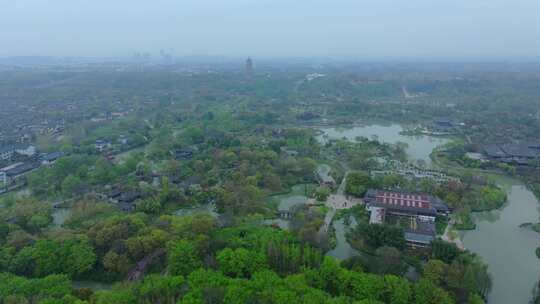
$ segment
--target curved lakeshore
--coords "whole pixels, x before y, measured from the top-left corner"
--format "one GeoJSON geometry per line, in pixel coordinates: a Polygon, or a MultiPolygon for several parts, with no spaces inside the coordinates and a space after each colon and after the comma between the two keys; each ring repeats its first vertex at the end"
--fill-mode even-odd
{"type": "Polygon", "coordinates": [[[338,139],[345,138],[350,141],[355,141],[357,137],[365,137],[371,139],[376,139],[383,143],[395,144],[399,142],[407,143],[406,151],[408,158],[412,161],[423,160],[427,165],[431,165],[431,160],[430,155],[434,149],[438,146],[448,143],[449,139],[441,137],[437,137],[421,135],[404,135],[402,126],[398,124],[391,124],[385,125],[373,124],[375,125],[355,126],[350,128],[342,127],[328,127],[320,128],[324,135],[320,135],[318,138],[321,142],[324,142],[324,136],[326,136],[331,139],[338,139]]]}
{"type": "MultiPolygon", "coordinates": [[[[473,213],[477,225],[475,230],[458,232],[457,239],[451,232],[451,228],[447,228],[446,240],[455,243],[458,247],[467,249],[481,256],[488,265],[493,281],[493,287],[488,299],[489,304],[529,303],[535,283],[540,278],[540,262],[535,254],[535,250],[540,242],[540,234],[519,225],[529,222],[537,222],[540,215],[539,210],[540,206],[538,200],[530,190],[521,182],[512,178],[496,175],[496,184],[507,192],[508,202],[501,208],[493,211],[473,213]]],[[[395,124],[385,125],[357,126],[349,128],[321,128],[326,138],[336,139],[343,138],[354,141],[357,136],[375,138],[382,142],[390,143],[403,142],[408,144],[406,150],[409,160],[414,161],[421,158],[428,164],[433,164],[430,157],[431,152],[438,146],[450,141],[439,137],[402,135],[402,126],[395,124]]]]}
{"type": "Polygon", "coordinates": [[[508,202],[502,209],[486,212],[474,213],[477,226],[475,230],[462,232],[462,239],[466,248],[480,255],[489,266],[489,270],[492,275],[493,287],[488,300],[489,304],[527,303],[531,300],[533,288],[540,275],[540,263],[534,252],[540,241],[540,234],[519,225],[528,222],[536,222],[540,214],[538,210],[539,206],[537,198],[523,183],[517,180],[501,176],[497,178],[497,183],[507,191],[508,197],[508,202]]]}

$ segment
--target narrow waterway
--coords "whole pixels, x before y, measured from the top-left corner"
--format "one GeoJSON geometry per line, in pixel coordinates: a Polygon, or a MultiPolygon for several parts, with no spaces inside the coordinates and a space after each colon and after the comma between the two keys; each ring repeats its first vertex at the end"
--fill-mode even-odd
{"type": "Polygon", "coordinates": [[[477,226],[475,230],[466,232],[462,234],[463,243],[467,249],[480,255],[489,266],[489,271],[492,275],[493,285],[488,304],[528,303],[532,296],[532,290],[536,281],[540,278],[540,261],[535,254],[536,247],[540,245],[540,234],[528,228],[520,228],[519,225],[528,222],[538,222],[539,218],[538,201],[532,192],[528,190],[524,184],[514,179],[499,177],[496,182],[508,192],[508,204],[501,209],[489,212],[475,213],[477,226]]]}
{"type": "Polygon", "coordinates": [[[345,223],[344,218],[334,221],[333,225],[335,230],[336,240],[336,246],[331,250],[327,253],[327,255],[335,258],[341,260],[347,259],[351,257],[361,255],[358,251],[350,246],[346,239],[346,233],[355,226],[356,223],[354,218],[350,216],[351,223],[348,227],[345,223]]]}

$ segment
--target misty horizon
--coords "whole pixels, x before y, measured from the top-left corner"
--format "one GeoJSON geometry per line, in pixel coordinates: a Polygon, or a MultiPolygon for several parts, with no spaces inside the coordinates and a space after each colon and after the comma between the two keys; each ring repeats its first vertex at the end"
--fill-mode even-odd
{"type": "Polygon", "coordinates": [[[108,0],[0,0],[0,303],[96,304],[199,303],[203,304],[280,303],[345,304],[361,303],[414,304],[477,304],[540,303],[540,10],[540,0],[108,0]]]}
{"type": "Polygon", "coordinates": [[[114,57],[127,58],[136,53],[148,53],[158,57],[161,50],[175,57],[198,56],[245,58],[249,56],[263,58],[337,58],[359,60],[523,60],[538,59],[540,52],[540,22],[536,17],[540,3],[531,0],[513,1],[455,1],[451,3],[433,3],[423,0],[417,0],[397,4],[390,1],[357,1],[343,0],[330,2],[318,0],[309,2],[261,1],[232,0],[225,3],[209,0],[178,3],[168,0],[161,0],[146,4],[123,0],[110,3],[103,1],[76,1],[58,0],[53,4],[35,0],[24,0],[4,4],[0,13],[0,37],[3,47],[0,51],[0,57],[37,56],[68,57],[114,57]]]}

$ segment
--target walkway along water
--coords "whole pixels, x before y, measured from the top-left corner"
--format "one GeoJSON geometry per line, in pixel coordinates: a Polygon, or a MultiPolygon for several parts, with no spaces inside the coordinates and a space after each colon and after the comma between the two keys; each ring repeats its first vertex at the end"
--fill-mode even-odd
{"type": "MultiPolygon", "coordinates": [[[[336,192],[336,194],[328,198],[326,204],[330,209],[325,217],[325,222],[318,233],[328,233],[330,225],[333,225],[336,238],[336,246],[326,254],[326,255],[342,260],[361,254],[355,249],[351,247],[346,238],[346,235],[348,231],[356,226],[356,221],[354,217],[349,217],[350,225],[345,225],[345,219],[342,218],[338,220],[333,221],[337,209],[345,209],[362,202],[358,199],[348,198],[345,194],[346,181],[349,171],[347,171],[344,176],[341,183],[336,192]]],[[[347,170],[346,166],[344,166],[347,170]]]]}
{"type": "MultiPolygon", "coordinates": [[[[392,144],[399,142],[404,142],[408,144],[406,151],[408,156],[411,161],[422,160],[427,164],[431,164],[430,153],[438,146],[447,143],[448,139],[425,136],[408,136],[399,134],[404,129],[399,125],[395,124],[391,124],[386,126],[376,125],[347,128],[321,128],[322,134],[316,138],[322,143],[326,142],[329,139],[338,139],[345,138],[350,141],[355,141],[358,136],[370,138],[377,138],[379,141],[392,144]]],[[[353,217],[351,217],[352,224],[348,227],[343,219],[338,220],[333,223],[336,236],[336,247],[326,254],[341,259],[346,259],[361,254],[352,248],[345,238],[346,234],[350,228],[354,227],[356,223],[353,217]]],[[[346,176],[339,187],[335,196],[341,197],[349,203],[352,201],[344,196],[344,192],[346,183],[346,176]]],[[[345,170],[349,171],[347,167],[343,163],[345,170]]],[[[335,215],[331,214],[332,218],[335,215]]]]}

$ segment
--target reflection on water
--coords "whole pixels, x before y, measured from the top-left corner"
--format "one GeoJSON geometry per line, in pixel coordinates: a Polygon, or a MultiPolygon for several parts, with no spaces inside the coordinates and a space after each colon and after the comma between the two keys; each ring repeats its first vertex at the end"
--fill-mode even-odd
{"type": "Polygon", "coordinates": [[[445,138],[426,136],[411,136],[399,134],[404,130],[399,124],[391,124],[386,126],[380,125],[361,126],[346,129],[342,128],[321,128],[323,135],[318,136],[317,139],[321,142],[326,142],[326,138],[335,139],[345,138],[350,141],[356,141],[356,137],[365,137],[371,139],[375,138],[384,143],[395,144],[399,142],[403,142],[408,144],[406,151],[410,161],[423,160],[427,165],[431,165],[430,155],[435,147],[449,143],[449,140],[445,138]]]}
{"type": "MultiPolygon", "coordinates": [[[[278,205],[278,210],[289,211],[292,207],[304,204],[306,203],[308,199],[305,195],[307,185],[303,184],[299,185],[292,186],[291,192],[285,194],[275,195],[271,197],[271,201],[272,201],[278,205]]],[[[279,218],[274,219],[268,219],[263,221],[263,224],[268,225],[276,225],[282,229],[289,229],[290,220],[279,218]]]]}
{"type": "MultiPolygon", "coordinates": [[[[345,224],[345,220],[344,218],[334,221],[333,225],[335,230],[336,238],[336,247],[328,252],[327,255],[335,258],[341,260],[347,259],[351,257],[361,255],[358,251],[350,246],[346,239],[346,234],[349,230],[349,227],[345,224]]],[[[355,218],[351,217],[350,224],[350,228],[354,227],[356,224],[355,218]]]]}
{"type": "Polygon", "coordinates": [[[493,278],[493,288],[489,298],[489,304],[527,303],[531,298],[533,286],[540,276],[540,261],[535,254],[536,247],[540,245],[540,234],[528,229],[519,228],[521,224],[528,222],[538,222],[538,201],[532,192],[530,191],[519,181],[506,178],[497,178],[497,183],[507,190],[508,198],[508,204],[502,209],[497,211],[476,213],[477,229],[463,233],[463,242],[466,248],[480,255],[489,266],[489,270],[493,278]]]}
{"type": "Polygon", "coordinates": [[[495,210],[491,211],[485,212],[474,213],[474,218],[478,221],[486,221],[492,223],[493,223],[499,220],[501,216],[502,212],[501,210],[495,210]]]}
{"type": "Polygon", "coordinates": [[[306,195],[306,189],[307,185],[302,184],[300,185],[296,185],[292,187],[291,192],[284,194],[276,195],[271,197],[271,200],[278,204],[278,210],[290,210],[292,207],[306,203],[308,199],[306,195]]]}

